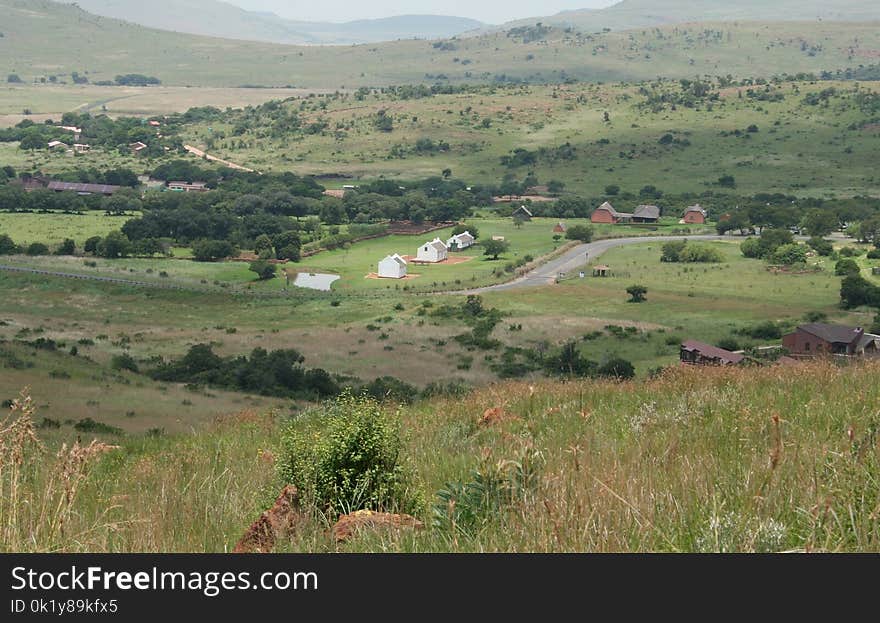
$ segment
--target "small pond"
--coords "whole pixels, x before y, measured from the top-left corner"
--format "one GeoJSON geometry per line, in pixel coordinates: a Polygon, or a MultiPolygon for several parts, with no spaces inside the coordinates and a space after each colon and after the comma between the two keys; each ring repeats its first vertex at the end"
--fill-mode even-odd
{"type": "Polygon", "coordinates": [[[300,287],[318,290],[327,291],[331,291],[331,284],[340,278],[340,275],[301,272],[297,274],[294,285],[300,287]]]}

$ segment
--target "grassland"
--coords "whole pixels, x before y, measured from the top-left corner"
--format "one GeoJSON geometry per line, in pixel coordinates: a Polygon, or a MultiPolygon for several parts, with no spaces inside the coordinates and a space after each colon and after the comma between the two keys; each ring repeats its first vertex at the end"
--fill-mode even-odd
{"type": "Polygon", "coordinates": [[[788,23],[708,23],[619,32],[583,33],[555,30],[531,42],[499,32],[449,41],[445,46],[426,41],[405,41],[353,46],[289,46],[217,39],[154,30],[88,14],[77,8],[39,0],[3,0],[4,36],[0,41],[0,75],[17,72],[27,82],[53,75],[65,77],[75,70],[93,82],[132,72],[159,77],[164,84],[176,86],[289,86],[333,89],[433,81],[474,82],[525,80],[544,83],[561,82],[569,78],[595,81],[652,79],[659,75],[682,78],[706,74],[765,75],[842,69],[872,62],[880,45],[878,30],[873,23],[792,22],[788,23]]]}
{"type": "MultiPolygon", "coordinates": [[[[0,327],[0,339],[15,340],[24,329],[41,331],[39,335],[72,344],[81,339],[96,341],[87,354],[101,365],[109,365],[121,342],[140,365],[147,368],[155,357],[180,357],[191,344],[210,343],[220,355],[244,354],[255,348],[295,348],[306,356],[306,364],[366,380],[393,375],[420,387],[436,381],[460,380],[478,386],[498,379],[490,367],[499,352],[466,349],[453,339],[467,329],[459,322],[435,317],[423,305],[462,302],[463,296],[427,295],[401,290],[355,290],[346,295],[315,295],[297,288],[284,298],[257,298],[217,288],[215,292],[168,291],[0,272],[0,316],[7,324],[0,327]],[[94,340],[101,334],[111,339],[94,340]]],[[[770,320],[791,328],[811,312],[825,313],[831,321],[869,327],[874,313],[866,310],[844,311],[838,307],[840,278],[833,275],[833,266],[824,260],[821,271],[807,274],[781,274],[768,271],[764,262],[742,258],[736,243],[711,243],[722,252],[725,262],[711,265],[684,265],[660,263],[660,242],[649,242],[609,251],[598,260],[611,266],[615,276],[604,278],[567,279],[556,285],[483,294],[485,305],[499,309],[505,315],[493,335],[505,345],[546,351],[574,338],[586,357],[600,362],[617,355],[633,361],[640,376],[677,361],[679,341],[690,338],[713,343],[732,336],[741,347],[778,344],[778,340],[762,341],[735,335],[733,331],[770,320]],[[625,288],[637,282],[648,287],[648,302],[628,304],[625,288]],[[621,337],[606,326],[631,327],[621,337]]],[[[117,270],[137,268],[130,278],[145,279],[144,260],[120,260],[117,270]]],[[[163,260],[164,265],[191,265],[199,270],[226,270],[225,265],[199,264],[177,260],[163,260]]],[[[363,272],[351,268],[355,285],[364,283],[363,272]]],[[[59,266],[57,258],[47,258],[45,266],[59,266]]],[[[865,271],[879,262],[863,260],[865,271]]],[[[124,271],[103,274],[125,276],[124,271]]]]}
{"type": "MultiPolygon", "coordinates": [[[[285,104],[286,113],[299,116],[302,126],[322,122],[328,129],[316,134],[277,132],[268,118],[260,122],[246,115],[231,115],[228,122],[186,128],[184,138],[192,144],[209,145],[213,154],[267,171],[291,170],[298,173],[337,173],[360,178],[417,179],[435,175],[448,168],[454,176],[470,183],[498,184],[506,174],[521,179],[532,171],[543,184],[553,179],[564,183],[567,192],[599,197],[610,184],[635,194],[648,184],[668,193],[736,192],[740,194],[767,192],[826,197],[880,194],[874,156],[880,139],[876,111],[861,108],[858,95],[879,91],[880,83],[829,82],[795,82],[772,86],[717,88],[718,101],[699,100],[694,107],[666,105],[656,108],[640,86],[594,85],[533,86],[479,89],[472,93],[405,100],[377,93],[358,100],[348,97],[285,104]],[[502,158],[521,148],[537,154],[530,164],[502,164],[502,158]],[[377,130],[374,122],[379,109],[395,119],[392,132],[377,130]],[[837,91],[824,105],[807,105],[804,99],[830,88],[837,91]],[[721,188],[716,184],[723,174],[735,177],[736,189],[721,188]],[[420,148],[424,142],[447,145],[445,150],[420,148]],[[764,101],[748,96],[749,89],[760,98],[768,95],[780,101],[764,101]]],[[[645,85],[653,97],[682,95],[679,84],[645,85]]]]}
{"type": "Polygon", "coordinates": [[[103,114],[114,116],[152,116],[185,111],[193,107],[212,106],[222,109],[229,107],[236,108],[261,104],[268,100],[307,96],[316,90],[276,88],[272,89],[254,88],[170,87],[129,87],[85,85],[37,84],[4,84],[0,88],[0,128],[14,125],[25,119],[30,119],[38,123],[51,119],[58,121],[64,112],[103,114]]]}
{"type": "MultiPolygon", "coordinates": [[[[646,383],[578,382],[497,385],[461,398],[435,400],[408,407],[395,416],[403,435],[402,461],[415,473],[415,486],[424,498],[424,531],[365,534],[343,546],[331,542],[327,520],[308,513],[290,541],[279,543],[279,551],[488,552],[690,552],[876,552],[880,547],[877,484],[880,456],[873,433],[880,396],[876,379],[878,364],[844,367],[821,362],[792,368],[742,369],[676,369],[646,383]],[[462,495],[456,498],[458,511],[471,513],[471,521],[449,524],[450,508],[438,494],[481,480],[513,487],[479,501],[462,495]],[[488,427],[476,424],[485,409],[497,407],[509,414],[504,422],[488,427]]],[[[281,458],[278,438],[283,418],[246,412],[194,433],[156,439],[132,439],[101,457],[80,486],[64,535],[50,533],[26,510],[19,515],[2,547],[13,550],[148,552],[228,551],[280,488],[272,465],[281,458]]],[[[24,464],[30,487],[20,492],[25,500],[37,499],[54,466],[47,460],[24,464]]]]}
{"type": "Polygon", "coordinates": [[[118,230],[125,221],[135,215],[121,216],[107,216],[101,213],[91,212],[84,212],[80,214],[48,213],[0,213],[0,233],[8,235],[19,245],[24,246],[33,242],[42,242],[49,245],[62,243],[65,239],[72,239],[81,245],[91,236],[106,236],[110,231],[118,230]]]}

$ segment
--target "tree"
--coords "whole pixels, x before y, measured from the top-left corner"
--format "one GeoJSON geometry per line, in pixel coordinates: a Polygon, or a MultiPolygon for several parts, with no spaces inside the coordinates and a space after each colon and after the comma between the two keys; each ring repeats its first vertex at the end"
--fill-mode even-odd
{"type": "Polygon", "coordinates": [[[475,239],[479,239],[479,231],[477,227],[473,225],[469,224],[459,224],[454,227],[451,235],[454,236],[465,232],[466,231],[470,233],[475,239]]]}
{"type": "Polygon", "coordinates": [[[840,276],[846,276],[854,274],[859,275],[861,271],[857,262],[850,258],[843,258],[836,263],[835,268],[835,275],[840,276]]]}
{"type": "Polygon", "coordinates": [[[259,257],[266,251],[274,253],[272,240],[268,235],[262,234],[256,238],[254,245],[254,251],[259,257]]]}
{"type": "Polygon", "coordinates": [[[452,172],[451,168],[446,168],[442,170],[442,175],[444,179],[448,179],[452,176],[452,172]]]}
{"type": "Polygon", "coordinates": [[[830,256],[833,252],[833,244],[829,241],[820,238],[814,237],[807,240],[807,245],[815,251],[820,256],[830,256]]]}
{"type": "Polygon", "coordinates": [[[829,210],[825,210],[818,208],[813,208],[807,212],[801,222],[801,227],[811,236],[820,238],[828,235],[834,231],[839,227],[839,222],[836,214],[829,210]]]}
{"type": "Polygon", "coordinates": [[[589,225],[575,225],[568,228],[566,232],[565,237],[570,240],[575,240],[587,243],[591,241],[594,233],[593,227],[589,225]]]}
{"type": "Polygon", "coordinates": [[[484,255],[490,256],[492,260],[497,260],[499,256],[509,250],[509,242],[502,240],[487,240],[482,243],[484,250],[484,255]]]}
{"type": "Polygon", "coordinates": [[[12,239],[8,235],[4,234],[0,234],[0,255],[10,255],[15,254],[18,250],[17,246],[12,239]]]}
{"type": "Polygon", "coordinates": [[[876,306],[880,306],[880,287],[876,286],[865,279],[859,274],[849,274],[842,281],[840,294],[842,305],[845,309],[850,309],[864,305],[876,306]]]}
{"type": "Polygon", "coordinates": [[[632,363],[619,357],[616,357],[609,360],[598,368],[598,375],[621,380],[628,380],[635,377],[635,370],[632,363]]]}
{"type": "Polygon", "coordinates": [[[276,273],[276,267],[267,261],[259,260],[252,262],[249,266],[249,270],[257,274],[258,280],[267,280],[275,277],[276,273]]]}
{"type": "Polygon", "coordinates": [[[75,255],[75,244],[74,240],[68,238],[64,240],[62,244],[58,248],[55,253],[57,255],[75,255]]]}
{"type": "Polygon", "coordinates": [[[620,191],[620,187],[617,185],[607,185],[604,189],[605,194],[608,196],[614,196],[618,195],[620,191]]]}
{"type": "Polygon", "coordinates": [[[565,183],[558,180],[550,180],[547,184],[547,188],[549,193],[556,195],[562,193],[565,187],[565,183]]]}
{"type": "Polygon", "coordinates": [[[49,249],[44,243],[34,242],[27,247],[26,251],[27,255],[32,256],[40,256],[49,254],[49,249]]]}
{"type": "Polygon", "coordinates": [[[84,244],[84,251],[88,253],[97,254],[98,245],[101,243],[102,239],[100,236],[94,236],[87,239],[84,244]]]}
{"type": "Polygon", "coordinates": [[[786,244],[778,247],[770,256],[770,261],[775,264],[789,266],[795,264],[806,263],[806,246],[797,244],[786,244]]]}
{"type": "Polygon", "coordinates": [[[232,256],[235,252],[233,245],[229,241],[223,240],[200,240],[193,244],[193,256],[195,261],[206,262],[212,262],[232,256]]]}
{"type": "Polygon", "coordinates": [[[636,303],[640,303],[646,301],[647,287],[640,285],[634,285],[627,288],[626,291],[630,296],[629,302],[636,303]]]}
{"type": "Polygon", "coordinates": [[[8,75],[7,80],[8,83],[23,83],[23,80],[18,75],[13,73],[8,75]]]}
{"type": "Polygon", "coordinates": [[[671,241],[666,243],[662,246],[661,257],[661,262],[680,262],[681,254],[684,250],[687,244],[687,240],[678,240],[676,241],[671,241]]]}
{"type": "Polygon", "coordinates": [[[736,181],[734,176],[730,175],[724,175],[719,177],[717,183],[718,186],[729,188],[736,188],[736,181]]]}
{"type": "Polygon", "coordinates": [[[132,252],[132,244],[125,234],[119,231],[114,231],[110,233],[96,245],[95,253],[100,256],[105,258],[112,259],[127,257],[132,252]]]}
{"type": "Polygon", "coordinates": [[[374,120],[374,124],[377,130],[384,132],[391,132],[393,129],[393,119],[389,116],[387,114],[385,110],[378,111],[374,120]]]}

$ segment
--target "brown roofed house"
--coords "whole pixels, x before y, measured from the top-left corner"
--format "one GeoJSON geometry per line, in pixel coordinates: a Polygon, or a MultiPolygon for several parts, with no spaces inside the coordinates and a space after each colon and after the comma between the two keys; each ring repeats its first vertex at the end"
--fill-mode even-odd
{"type": "Polygon", "coordinates": [[[681,344],[680,353],[680,359],[681,363],[691,365],[739,365],[745,358],[743,354],[733,352],[707,344],[692,340],[687,340],[681,344]]]}
{"type": "Polygon", "coordinates": [[[877,356],[880,352],[880,336],[866,333],[863,328],[823,323],[811,323],[798,326],[794,332],[783,336],[782,341],[783,345],[793,356],[806,357],[828,355],[846,356],[850,357],[877,356]]]}
{"type": "Polygon", "coordinates": [[[529,209],[524,206],[520,206],[520,207],[513,211],[511,215],[514,219],[519,220],[526,221],[530,221],[533,216],[533,214],[529,209]]]}
{"type": "Polygon", "coordinates": [[[562,234],[566,233],[567,229],[566,225],[562,222],[561,221],[557,223],[557,224],[553,229],[553,233],[558,234],[562,234]]]}
{"type": "Polygon", "coordinates": [[[660,215],[660,208],[652,205],[639,205],[634,211],[632,215],[632,222],[637,223],[655,223],[659,221],[660,215]]]}
{"type": "Polygon", "coordinates": [[[634,214],[625,213],[621,213],[616,210],[613,205],[606,201],[593,212],[591,216],[591,222],[596,223],[615,224],[621,222],[627,222],[632,220],[634,214]]]}

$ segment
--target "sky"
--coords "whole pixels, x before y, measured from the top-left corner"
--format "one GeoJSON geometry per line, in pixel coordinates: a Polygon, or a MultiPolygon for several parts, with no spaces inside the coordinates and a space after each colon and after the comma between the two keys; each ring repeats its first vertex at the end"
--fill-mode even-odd
{"type": "Polygon", "coordinates": [[[270,11],[289,19],[309,21],[325,21],[340,22],[362,19],[386,17],[407,14],[423,14],[452,15],[476,19],[487,23],[498,24],[517,19],[554,14],[566,10],[589,8],[601,8],[615,4],[618,0],[444,0],[322,0],[318,1],[288,0],[224,0],[249,10],[270,11]]]}

